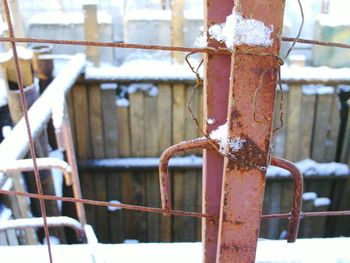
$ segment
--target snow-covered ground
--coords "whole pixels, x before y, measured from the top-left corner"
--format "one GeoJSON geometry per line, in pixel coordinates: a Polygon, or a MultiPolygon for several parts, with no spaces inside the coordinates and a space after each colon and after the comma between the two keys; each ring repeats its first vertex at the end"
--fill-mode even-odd
{"type": "MultiPolygon", "coordinates": [[[[289,244],[284,241],[279,241],[263,240],[259,241],[258,246],[256,262],[292,263],[341,263],[350,262],[350,254],[349,250],[350,238],[334,238],[330,239],[299,239],[293,244],[289,244]]],[[[202,250],[202,243],[162,243],[158,244],[152,243],[144,244],[120,244],[116,245],[104,244],[99,244],[97,248],[101,263],[118,262],[125,262],[129,263],[144,262],[191,263],[202,262],[201,254],[202,250]]],[[[0,247],[1,262],[34,262],[39,263],[44,262],[48,262],[47,250],[46,246],[21,246],[19,247],[0,247]]],[[[88,263],[92,262],[91,249],[88,245],[56,245],[52,247],[54,262],[58,263],[63,262],[81,262],[88,263]]]]}

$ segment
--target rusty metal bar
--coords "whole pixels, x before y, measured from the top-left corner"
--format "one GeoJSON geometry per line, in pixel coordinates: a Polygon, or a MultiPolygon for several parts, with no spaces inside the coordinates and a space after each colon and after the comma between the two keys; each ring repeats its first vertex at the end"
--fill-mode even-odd
{"type": "MultiPolygon", "coordinates": [[[[211,146],[207,138],[200,138],[193,140],[179,143],[170,147],[164,151],[160,159],[159,170],[159,176],[160,188],[162,204],[163,210],[167,211],[172,209],[171,199],[171,195],[170,178],[168,171],[168,164],[171,157],[180,152],[183,152],[195,149],[203,149],[211,146]]],[[[165,212],[164,215],[170,215],[165,212]]]]}
{"type": "MultiPolygon", "coordinates": [[[[226,121],[229,89],[230,63],[230,56],[216,53],[209,53],[204,56],[205,68],[205,75],[203,89],[203,125],[204,131],[208,134],[226,121]],[[206,120],[213,120],[214,123],[210,124],[206,120]]],[[[220,210],[220,204],[222,184],[222,175],[224,159],[218,152],[213,150],[204,150],[203,155],[202,200],[202,212],[213,214],[218,217],[220,210]]],[[[202,233],[203,255],[204,263],[211,263],[216,261],[219,220],[206,219],[202,219],[202,233]]],[[[232,13],[233,4],[233,0],[223,0],[219,1],[213,0],[206,0],[204,3],[204,27],[207,32],[211,25],[225,22],[226,16],[232,13]]],[[[208,47],[216,49],[218,47],[225,47],[213,39],[209,39],[208,47]]]]}
{"type": "Polygon", "coordinates": [[[288,170],[292,174],[294,182],[294,187],[293,202],[292,207],[289,227],[287,239],[288,242],[291,243],[295,242],[296,238],[297,238],[300,219],[301,209],[302,205],[303,183],[303,177],[298,168],[292,163],[286,160],[276,157],[272,157],[271,164],[278,167],[288,170]]]}
{"type": "MultiPolygon", "coordinates": [[[[71,169],[68,163],[62,160],[55,158],[51,158],[47,157],[49,158],[37,158],[37,166],[39,170],[44,170],[56,168],[61,170],[64,174],[65,180],[66,185],[71,185],[71,169]]],[[[0,164],[0,172],[6,173],[18,171],[24,172],[25,171],[33,171],[34,168],[33,165],[32,159],[23,159],[19,160],[15,160],[6,162],[7,163],[0,164]]]]}
{"type": "Polygon", "coordinates": [[[284,2],[277,0],[261,1],[247,0],[245,1],[235,1],[235,10],[241,12],[243,16],[255,19],[272,26],[274,30],[271,36],[273,42],[272,46],[263,48],[258,46],[250,47],[243,45],[234,47],[231,59],[230,90],[227,120],[228,128],[228,141],[241,141],[239,149],[232,148],[228,149],[233,158],[225,158],[219,224],[217,263],[228,262],[254,262],[259,234],[267,167],[269,162],[271,135],[276,83],[279,66],[278,58],[280,47],[280,35],[282,28],[284,2]],[[254,54],[263,53],[273,55],[264,57],[260,56],[250,56],[244,55],[245,52],[254,54]]]}

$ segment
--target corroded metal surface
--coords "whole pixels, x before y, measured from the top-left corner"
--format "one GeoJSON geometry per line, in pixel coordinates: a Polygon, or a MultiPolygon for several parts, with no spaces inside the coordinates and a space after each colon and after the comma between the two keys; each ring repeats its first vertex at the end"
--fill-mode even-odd
{"type": "MultiPolygon", "coordinates": [[[[229,87],[230,65],[230,56],[217,54],[208,54],[205,55],[205,74],[203,90],[204,108],[204,131],[208,134],[219,126],[226,122],[229,87]],[[212,124],[208,124],[208,119],[212,119],[212,124]]],[[[203,155],[203,178],[202,205],[203,213],[209,213],[218,216],[220,211],[220,205],[222,182],[222,176],[224,157],[213,149],[211,150],[204,150],[203,155]]],[[[218,231],[218,220],[204,219],[202,225],[203,262],[208,263],[215,262],[216,258],[218,231]]],[[[207,30],[211,25],[225,22],[226,17],[232,12],[233,4],[233,0],[220,0],[222,1],[207,0],[205,3],[205,29],[207,30]]],[[[220,46],[224,46],[213,40],[209,40],[208,46],[214,48],[220,46]]]]}
{"type": "MultiPolygon", "coordinates": [[[[196,139],[189,141],[185,141],[178,144],[172,146],[165,150],[161,156],[160,160],[159,169],[159,176],[160,188],[162,204],[163,209],[167,211],[172,209],[171,199],[171,195],[170,178],[168,170],[168,164],[171,157],[178,153],[192,150],[197,149],[204,149],[212,146],[211,145],[209,139],[205,138],[196,139]]],[[[170,215],[165,212],[164,215],[170,215]]]]}
{"type": "Polygon", "coordinates": [[[276,82],[279,63],[278,57],[280,46],[280,35],[282,26],[284,2],[275,0],[265,1],[258,1],[249,0],[235,2],[235,8],[241,11],[243,15],[261,21],[266,25],[272,25],[275,31],[272,33],[273,45],[267,48],[240,46],[233,50],[231,60],[231,66],[229,102],[227,119],[228,123],[228,140],[239,140],[243,142],[242,147],[236,151],[230,152],[235,158],[225,159],[219,223],[218,246],[216,262],[254,262],[259,234],[263,198],[264,194],[266,170],[269,162],[270,146],[276,82]],[[268,55],[253,55],[255,54],[270,54],[268,55]]]}

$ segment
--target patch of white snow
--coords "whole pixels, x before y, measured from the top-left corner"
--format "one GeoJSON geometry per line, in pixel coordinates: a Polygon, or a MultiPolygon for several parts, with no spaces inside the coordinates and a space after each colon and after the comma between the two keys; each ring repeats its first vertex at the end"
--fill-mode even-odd
{"type": "Polygon", "coordinates": [[[331,204],[331,200],[329,198],[325,197],[320,197],[322,198],[318,198],[314,200],[314,206],[316,207],[329,206],[331,204]]]}
{"type": "MultiPolygon", "coordinates": [[[[109,206],[107,207],[108,211],[113,212],[118,211],[116,210],[120,210],[123,209],[119,207],[109,206]]],[[[119,204],[117,205],[121,204],[121,202],[117,200],[110,200],[109,202],[115,204],[119,204]]]]}
{"type": "Polygon", "coordinates": [[[273,42],[271,38],[271,34],[273,31],[273,25],[267,26],[262,22],[254,19],[248,18],[244,18],[241,13],[233,10],[232,14],[226,17],[226,22],[219,25],[217,24],[210,27],[208,31],[211,38],[215,39],[220,42],[224,42],[228,48],[232,49],[235,46],[246,44],[252,46],[262,46],[264,47],[271,46],[273,42]]]}

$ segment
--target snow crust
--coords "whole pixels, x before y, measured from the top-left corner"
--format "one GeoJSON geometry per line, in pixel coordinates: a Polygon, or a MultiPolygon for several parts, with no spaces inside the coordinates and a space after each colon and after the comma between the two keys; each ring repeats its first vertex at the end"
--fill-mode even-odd
{"type": "MultiPolygon", "coordinates": [[[[169,81],[173,80],[182,81],[194,81],[195,77],[193,73],[187,65],[173,64],[172,65],[171,61],[140,58],[142,59],[135,59],[125,62],[121,66],[117,67],[110,65],[105,65],[102,67],[98,68],[90,66],[86,67],[85,76],[87,80],[91,79],[104,80],[115,80],[135,82],[140,81],[146,82],[147,80],[154,81],[154,80],[161,81],[169,81]]],[[[203,75],[203,70],[199,70],[202,77],[203,75]]]]}
{"type": "Polygon", "coordinates": [[[304,194],[303,192],[302,198],[304,201],[308,201],[315,200],[317,198],[317,194],[314,192],[305,192],[304,194]]]}
{"type": "Polygon", "coordinates": [[[130,103],[128,99],[126,98],[122,98],[116,97],[116,106],[121,107],[129,107],[130,103]]]}
{"type": "Polygon", "coordinates": [[[331,204],[331,200],[329,198],[325,197],[320,197],[322,198],[316,198],[314,201],[314,206],[316,207],[329,206],[331,204]]]}
{"type": "Polygon", "coordinates": [[[350,73],[350,68],[332,68],[324,66],[320,67],[308,67],[288,66],[286,65],[281,67],[281,77],[284,82],[295,81],[300,81],[305,80],[310,82],[314,81],[316,83],[331,81],[338,81],[336,82],[348,81],[350,73]]]}
{"type": "Polygon", "coordinates": [[[315,85],[303,85],[302,90],[303,94],[306,95],[330,95],[335,93],[336,91],[336,89],[335,88],[331,86],[315,85]]]}
{"type": "Polygon", "coordinates": [[[194,43],[194,47],[203,48],[207,47],[208,45],[207,32],[203,32],[199,37],[197,37],[194,43]]]}
{"type": "Polygon", "coordinates": [[[220,42],[224,42],[228,48],[232,49],[235,46],[244,44],[252,46],[265,46],[263,47],[271,46],[273,42],[271,38],[271,34],[273,31],[273,25],[267,26],[262,22],[254,19],[248,18],[244,18],[241,13],[234,10],[231,15],[227,16],[225,23],[212,25],[209,29],[208,32],[211,38],[215,39],[220,42]]]}
{"type": "Polygon", "coordinates": [[[157,96],[159,92],[158,87],[155,86],[155,85],[147,83],[137,83],[129,85],[128,89],[128,93],[131,94],[132,94],[138,91],[145,91],[150,96],[155,97],[157,96]]]}
{"type": "MultiPolygon", "coordinates": [[[[94,262],[91,253],[103,255],[103,260],[98,262],[110,263],[113,262],[126,262],[131,263],[148,262],[161,263],[159,262],[176,263],[180,262],[189,263],[198,263],[202,262],[202,243],[140,243],[138,244],[95,244],[93,252],[91,245],[87,244],[71,245],[53,245],[52,249],[54,262],[79,262],[90,263],[94,262]]],[[[340,263],[350,262],[349,246],[350,238],[315,238],[313,239],[299,239],[294,243],[288,243],[284,240],[259,240],[257,250],[256,259],[255,263],[308,263],[312,262],[323,263],[335,262],[340,263]]],[[[35,259],[35,263],[44,263],[48,262],[47,248],[44,246],[1,246],[0,253],[3,259],[13,263],[26,262],[30,259],[35,259]]]]}
{"type": "MultiPolygon", "coordinates": [[[[333,162],[329,163],[318,163],[310,159],[306,159],[301,161],[295,163],[295,164],[304,176],[331,176],[329,175],[338,176],[349,176],[350,171],[348,165],[341,163],[337,163],[333,162]]],[[[276,177],[281,177],[290,176],[290,173],[286,170],[273,166],[269,166],[267,170],[267,176],[276,177]]]]}

